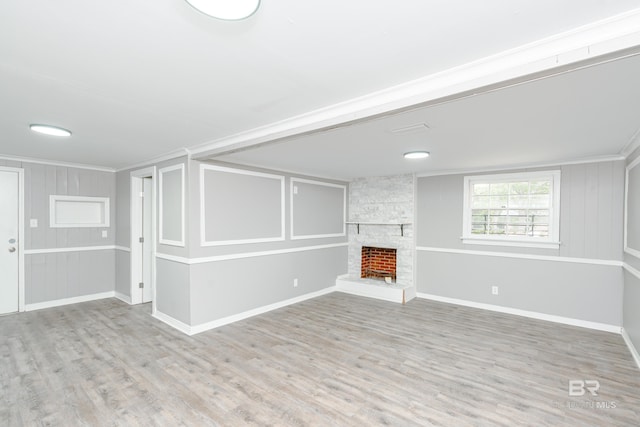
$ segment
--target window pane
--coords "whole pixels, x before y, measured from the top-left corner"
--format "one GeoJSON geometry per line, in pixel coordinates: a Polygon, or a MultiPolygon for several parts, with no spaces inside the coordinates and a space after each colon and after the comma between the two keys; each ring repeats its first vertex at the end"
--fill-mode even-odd
{"type": "Polygon", "coordinates": [[[496,235],[502,235],[506,234],[506,226],[504,225],[497,225],[491,224],[493,225],[489,225],[489,234],[496,235]]]}
{"type": "Polygon", "coordinates": [[[515,182],[509,184],[509,194],[518,195],[527,195],[529,192],[529,182],[515,182]]]}
{"type": "Polygon", "coordinates": [[[472,194],[475,195],[489,195],[489,184],[474,184],[472,194]]]}
{"type": "Polygon", "coordinates": [[[527,208],[529,203],[529,196],[527,195],[513,195],[509,197],[509,207],[512,208],[527,208]]]}
{"type": "Polygon", "coordinates": [[[472,209],[476,209],[487,208],[489,207],[489,203],[490,197],[488,196],[474,196],[472,199],[472,209]]]}
{"type": "Polygon", "coordinates": [[[530,208],[548,208],[550,204],[549,195],[532,195],[530,198],[530,208]]]}
{"type": "Polygon", "coordinates": [[[506,196],[492,196],[490,199],[490,207],[493,208],[502,208],[506,209],[508,205],[508,196],[504,195],[506,196]]]}
{"type": "Polygon", "coordinates": [[[509,184],[507,183],[494,183],[490,184],[490,194],[493,195],[506,195],[508,194],[509,184]]]}
{"type": "Polygon", "coordinates": [[[549,194],[550,192],[551,183],[550,180],[545,180],[539,181],[533,180],[535,181],[531,181],[531,188],[530,193],[533,194],[549,194]]]}
{"type": "Polygon", "coordinates": [[[517,239],[525,239],[529,237],[537,237],[548,238],[554,220],[551,215],[552,209],[557,209],[551,196],[557,172],[550,173],[547,178],[541,178],[535,173],[525,173],[518,175],[505,175],[505,181],[499,176],[487,177],[487,181],[483,182],[481,176],[474,177],[469,181],[471,196],[467,205],[470,210],[471,218],[469,226],[472,234],[491,236],[511,236],[517,239]]]}
{"type": "Polygon", "coordinates": [[[523,236],[527,234],[527,229],[529,228],[525,225],[509,225],[508,230],[508,234],[511,235],[523,236]]]}

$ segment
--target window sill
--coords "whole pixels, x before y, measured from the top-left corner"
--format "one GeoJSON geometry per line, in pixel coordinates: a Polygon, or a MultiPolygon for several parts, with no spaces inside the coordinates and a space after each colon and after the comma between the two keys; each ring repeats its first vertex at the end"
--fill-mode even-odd
{"type": "Polygon", "coordinates": [[[529,248],[552,249],[559,249],[560,243],[561,242],[543,241],[500,239],[483,238],[469,237],[461,237],[461,238],[463,244],[482,245],[498,246],[521,247],[529,248]]]}

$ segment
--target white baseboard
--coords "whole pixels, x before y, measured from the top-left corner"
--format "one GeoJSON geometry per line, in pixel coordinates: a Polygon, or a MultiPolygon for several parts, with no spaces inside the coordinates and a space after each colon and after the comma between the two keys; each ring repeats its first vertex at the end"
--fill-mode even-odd
{"type": "Polygon", "coordinates": [[[623,327],[621,331],[622,336],[630,351],[632,356],[634,359],[639,369],[640,369],[640,354],[636,348],[631,340],[631,339],[627,332],[623,327]]]}
{"type": "Polygon", "coordinates": [[[25,311],[31,311],[73,304],[103,299],[108,298],[112,298],[116,296],[114,291],[109,291],[109,292],[87,295],[69,298],[61,299],[30,304],[25,304],[25,311]]]}
{"type": "Polygon", "coordinates": [[[600,323],[541,313],[482,303],[445,297],[422,293],[417,293],[417,297],[430,300],[481,309],[497,312],[516,315],[536,319],[574,326],[620,334],[622,329],[621,326],[600,323]]]}
{"type": "Polygon", "coordinates": [[[230,316],[194,326],[190,327],[190,335],[196,334],[222,326],[242,320],[258,315],[290,305],[331,293],[335,291],[335,285],[324,289],[272,304],[254,309],[230,316]]]}
{"type": "Polygon", "coordinates": [[[130,305],[132,304],[131,301],[131,297],[129,296],[116,291],[114,297],[130,305]]]}
{"type": "Polygon", "coordinates": [[[174,328],[188,335],[192,335],[192,327],[166,314],[156,310],[155,313],[152,313],[152,317],[153,317],[174,328]]]}

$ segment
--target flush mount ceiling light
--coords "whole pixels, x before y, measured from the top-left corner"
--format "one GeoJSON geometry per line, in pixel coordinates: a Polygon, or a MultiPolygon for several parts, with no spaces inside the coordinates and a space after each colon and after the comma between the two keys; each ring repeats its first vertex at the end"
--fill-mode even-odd
{"type": "Polygon", "coordinates": [[[30,124],[30,128],[32,131],[47,135],[54,136],[61,136],[66,137],[71,135],[70,131],[62,128],[48,125],[36,124],[30,124]]]}
{"type": "Polygon", "coordinates": [[[189,4],[199,11],[209,16],[224,20],[240,20],[248,18],[256,12],[260,4],[260,0],[186,0],[189,4]]]}
{"type": "Polygon", "coordinates": [[[404,153],[404,158],[409,159],[423,159],[429,157],[430,153],[426,151],[410,151],[412,152],[408,152],[404,153]]]}

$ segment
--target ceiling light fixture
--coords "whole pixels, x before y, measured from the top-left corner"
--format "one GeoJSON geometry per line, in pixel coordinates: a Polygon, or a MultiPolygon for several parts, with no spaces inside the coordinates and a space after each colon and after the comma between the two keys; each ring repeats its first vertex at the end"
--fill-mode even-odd
{"type": "Polygon", "coordinates": [[[426,151],[410,151],[412,152],[408,152],[404,153],[404,158],[409,159],[422,159],[426,158],[430,156],[430,153],[426,151]]]}
{"type": "Polygon", "coordinates": [[[240,20],[248,18],[256,12],[260,4],[260,0],[186,0],[189,4],[199,11],[209,16],[224,20],[240,20]]]}
{"type": "Polygon", "coordinates": [[[71,135],[71,131],[58,127],[49,125],[35,124],[30,124],[30,128],[32,131],[47,135],[54,136],[58,136],[67,137],[71,135]]]}

